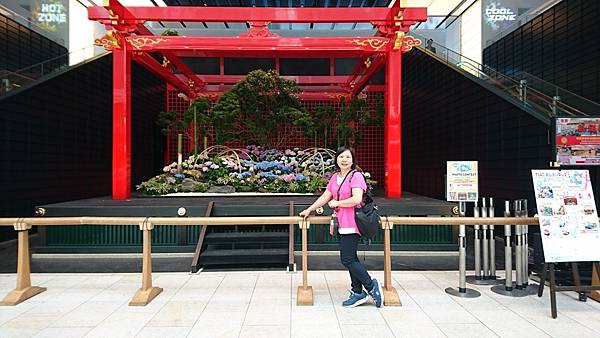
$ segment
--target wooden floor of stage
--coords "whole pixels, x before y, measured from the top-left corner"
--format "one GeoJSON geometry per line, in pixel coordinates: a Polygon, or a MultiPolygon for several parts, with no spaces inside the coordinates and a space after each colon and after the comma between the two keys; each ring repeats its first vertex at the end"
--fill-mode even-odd
{"type": "MultiPolygon", "coordinates": [[[[208,205],[211,201],[214,203],[212,216],[289,215],[289,204],[293,201],[295,213],[299,212],[315,201],[318,196],[295,195],[283,196],[205,196],[183,197],[147,197],[134,195],[131,199],[123,200],[112,200],[110,196],[84,199],[59,203],[41,205],[37,207],[45,210],[44,216],[172,216],[177,216],[177,210],[181,207],[186,208],[186,215],[191,217],[204,216],[208,205]]],[[[399,199],[392,199],[380,197],[384,193],[376,194],[374,198],[381,215],[417,216],[440,215],[451,215],[456,204],[407,192],[403,192],[403,197],[399,199]]],[[[326,207],[325,214],[330,214],[326,207]]]]}

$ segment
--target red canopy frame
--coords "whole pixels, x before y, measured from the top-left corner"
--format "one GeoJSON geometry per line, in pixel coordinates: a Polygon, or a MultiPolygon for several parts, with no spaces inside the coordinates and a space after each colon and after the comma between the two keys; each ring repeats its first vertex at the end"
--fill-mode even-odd
{"type": "Polygon", "coordinates": [[[203,7],[174,6],[168,7],[125,7],[117,0],[105,0],[105,6],[88,7],[88,18],[106,24],[108,33],[95,43],[113,52],[113,134],[112,199],[126,199],[131,197],[131,78],[130,69],[132,60],[139,63],[193,100],[196,96],[217,96],[240,77],[221,74],[208,76],[195,74],[179,57],[214,56],[222,58],[228,56],[259,57],[274,57],[278,60],[282,57],[312,58],[317,57],[357,57],[359,61],[350,76],[310,76],[291,77],[301,85],[323,84],[303,93],[302,99],[332,100],[359,95],[379,69],[386,67],[384,138],[385,183],[386,198],[401,198],[401,54],[421,42],[405,35],[411,25],[427,19],[427,8],[401,8],[398,0],[392,7],[352,8],[305,8],[203,7]],[[247,32],[234,37],[155,36],[142,24],[146,21],[225,22],[244,22],[250,26],[247,32]],[[269,31],[268,23],[357,23],[361,22],[371,23],[378,28],[375,36],[359,37],[283,37],[269,31]],[[162,55],[162,63],[151,56],[150,52],[162,55]]]}

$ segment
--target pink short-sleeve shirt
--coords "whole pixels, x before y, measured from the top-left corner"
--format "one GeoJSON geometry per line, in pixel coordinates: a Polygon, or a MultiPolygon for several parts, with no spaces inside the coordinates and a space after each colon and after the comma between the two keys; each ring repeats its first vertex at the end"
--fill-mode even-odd
{"type": "MultiPolygon", "coordinates": [[[[327,185],[327,190],[333,195],[333,199],[340,200],[344,200],[352,197],[352,188],[361,188],[365,193],[367,189],[367,186],[363,175],[358,172],[351,172],[349,177],[342,183],[342,187],[339,190],[339,199],[337,195],[339,186],[337,173],[332,176],[327,185]]],[[[356,224],[354,216],[354,207],[339,207],[336,212],[339,224],[339,234],[361,234],[356,224]]]]}

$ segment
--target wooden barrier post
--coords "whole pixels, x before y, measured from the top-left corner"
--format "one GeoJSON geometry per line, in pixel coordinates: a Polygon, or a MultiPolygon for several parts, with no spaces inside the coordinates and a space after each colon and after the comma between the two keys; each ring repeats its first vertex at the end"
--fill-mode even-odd
{"type": "Polygon", "coordinates": [[[148,304],[159,294],[164,290],[161,288],[152,286],[152,278],[151,247],[151,236],[154,225],[146,220],[138,225],[143,232],[143,255],[142,278],[142,287],[138,290],[129,303],[129,306],[144,306],[148,304]]]}
{"type": "Polygon", "coordinates": [[[308,286],[307,277],[307,272],[308,268],[307,263],[307,230],[309,229],[310,225],[309,221],[305,220],[299,221],[299,227],[301,228],[302,236],[302,262],[303,280],[302,285],[297,287],[297,305],[308,305],[313,306],[313,291],[311,286],[308,286]]]}
{"type": "Polygon", "coordinates": [[[401,306],[401,302],[398,294],[396,290],[392,285],[391,266],[391,231],[393,228],[393,222],[387,221],[382,222],[382,228],[384,231],[384,289],[383,287],[384,305],[387,306],[401,306]]]}
{"type": "Polygon", "coordinates": [[[7,295],[0,304],[6,306],[13,306],[18,304],[46,290],[45,287],[31,286],[30,269],[29,244],[28,231],[32,226],[20,219],[12,225],[18,233],[18,246],[17,277],[16,288],[8,293],[7,295]]]}
{"type": "MultiPolygon", "coordinates": [[[[296,266],[294,254],[294,249],[295,233],[294,235],[295,224],[292,222],[289,226],[289,232],[288,247],[289,251],[288,256],[288,264],[287,271],[292,272],[296,272],[296,266]]],[[[289,216],[295,216],[295,205],[294,201],[289,201],[289,216]]]]}

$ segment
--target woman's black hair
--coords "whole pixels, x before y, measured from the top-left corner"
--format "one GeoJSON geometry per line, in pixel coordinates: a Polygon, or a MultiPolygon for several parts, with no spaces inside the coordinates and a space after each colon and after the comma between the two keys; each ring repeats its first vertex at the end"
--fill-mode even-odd
{"type": "Polygon", "coordinates": [[[337,163],[337,159],[343,152],[348,151],[351,153],[352,161],[351,169],[354,170],[357,168],[356,161],[355,153],[353,149],[348,147],[342,146],[337,149],[335,156],[335,166],[338,171],[340,170],[340,169],[337,163]]]}

